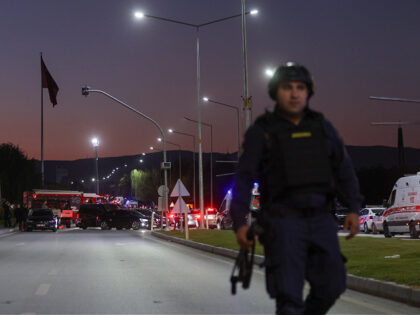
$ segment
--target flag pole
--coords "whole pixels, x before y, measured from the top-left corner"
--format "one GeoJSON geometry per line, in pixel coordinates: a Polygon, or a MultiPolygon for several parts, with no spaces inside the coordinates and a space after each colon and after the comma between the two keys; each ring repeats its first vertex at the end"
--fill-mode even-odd
{"type": "Polygon", "coordinates": [[[45,189],[45,185],[44,166],[44,145],[43,126],[43,84],[42,75],[43,77],[42,68],[42,52],[40,53],[41,61],[41,170],[42,184],[42,188],[45,189]]]}

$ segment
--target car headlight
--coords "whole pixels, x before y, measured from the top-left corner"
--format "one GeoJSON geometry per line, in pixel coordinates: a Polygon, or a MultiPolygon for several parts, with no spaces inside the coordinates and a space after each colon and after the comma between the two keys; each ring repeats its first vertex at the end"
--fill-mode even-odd
{"type": "Polygon", "coordinates": [[[146,219],[141,218],[140,220],[142,223],[146,223],[149,221],[146,219]]]}

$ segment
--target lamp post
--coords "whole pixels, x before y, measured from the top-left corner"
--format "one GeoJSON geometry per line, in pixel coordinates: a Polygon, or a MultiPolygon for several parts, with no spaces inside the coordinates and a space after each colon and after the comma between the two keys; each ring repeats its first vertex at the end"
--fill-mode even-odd
{"type": "Polygon", "coordinates": [[[99,194],[99,180],[98,163],[98,151],[99,141],[97,137],[95,137],[91,139],[91,142],[95,150],[95,156],[96,154],[95,161],[95,171],[96,175],[95,178],[96,194],[99,194]]]}
{"type": "MultiPolygon", "coordinates": [[[[92,89],[85,85],[82,89],[82,95],[87,96],[91,93],[99,93],[104,95],[139,115],[144,118],[152,122],[159,130],[162,136],[163,150],[163,161],[160,168],[164,170],[164,191],[163,202],[164,204],[163,209],[166,214],[166,222],[168,222],[167,214],[168,208],[168,197],[167,174],[167,170],[170,169],[170,165],[167,161],[166,156],[166,139],[165,134],[160,126],[156,121],[125,103],[111,95],[103,91],[99,90],[92,89]]],[[[163,228],[163,220],[161,220],[161,228],[163,228]]]]}
{"type": "MultiPolygon", "coordinates": [[[[186,26],[196,29],[196,52],[197,74],[197,96],[198,118],[198,132],[199,166],[199,185],[200,207],[201,214],[203,217],[204,211],[203,175],[202,154],[202,137],[201,118],[201,114],[200,79],[200,54],[199,33],[200,29],[206,26],[239,17],[242,17],[242,25],[244,30],[245,24],[245,15],[250,14],[254,15],[259,12],[256,10],[245,12],[245,4],[243,0],[241,14],[238,14],[200,24],[194,24],[172,19],[165,18],[146,14],[143,12],[135,12],[134,15],[137,19],[141,19],[146,17],[158,20],[186,26]]],[[[246,60],[246,44],[243,45],[244,60],[246,60]]],[[[242,37],[244,41],[246,33],[243,30],[242,37]]],[[[246,87],[246,99],[248,100],[247,94],[248,94],[246,87]]],[[[201,221],[201,228],[203,228],[203,221],[201,221]]],[[[247,73],[246,66],[244,68],[246,73],[247,73]]],[[[247,76],[246,74],[245,79],[247,82],[247,76]]],[[[247,88],[247,83],[245,85],[247,88]]]]}
{"type": "Polygon", "coordinates": [[[171,133],[187,136],[192,137],[193,143],[193,152],[192,156],[193,166],[193,203],[195,209],[196,207],[196,198],[195,187],[196,183],[195,176],[195,163],[195,137],[194,135],[182,132],[176,131],[172,129],[168,129],[168,132],[171,133]]]}
{"type": "Polygon", "coordinates": [[[224,106],[235,110],[236,111],[237,119],[237,143],[238,147],[237,156],[237,160],[239,160],[240,144],[240,123],[239,108],[235,106],[231,105],[221,102],[210,99],[207,97],[203,97],[203,101],[207,102],[224,106]]]}
{"type": "MultiPolygon", "coordinates": [[[[210,157],[210,184],[211,204],[211,208],[213,208],[213,129],[211,124],[202,122],[203,125],[209,127],[210,127],[211,136],[210,143],[211,150],[210,157]]],[[[208,230],[208,223],[207,212],[207,208],[205,209],[206,221],[206,227],[208,230]]],[[[198,123],[198,121],[191,119],[187,117],[183,117],[187,120],[191,122],[198,123]]]]}

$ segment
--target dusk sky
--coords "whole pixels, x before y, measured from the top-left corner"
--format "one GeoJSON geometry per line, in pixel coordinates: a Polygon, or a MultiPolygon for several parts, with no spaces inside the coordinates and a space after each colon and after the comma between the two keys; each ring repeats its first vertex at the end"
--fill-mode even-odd
{"type": "MultiPolygon", "coordinates": [[[[136,20],[133,16],[134,10],[142,10],[147,14],[194,23],[200,23],[241,13],[241,0],[0,0],[0,96],[0,143],[9,142],[17,145],[30,157],[40,159],[40,54],[42,50],[46,65],[59,86],[58,105],[53,108],[44,89],[44,106],[45,160],[70,160],[94,156],[90,139],[96,135],[100,140],[99,157],[139,154],[155,144],[159,133],[155,126],[99,94],[81,96],[81,86],[86,84],[93,88],[104,90],[155,119],[161,126],[197,135],[197,126],[182,117],[187,116],[197,120],[196,88],[195,29],[152,19],[136,20]]],[[[291,60],[307,65],[315,80],[315,95],[310,103],[312,108],[322,112],[333,122],[347,145],[378,145],[397,146],[397,127],[374,127],[369,124],[373,121],[420,121],[420,104],[374,101],[367,99],[371,95],[420,99],[420,42],[417,37],[420,27],[420,1],[338,0],[287,0],[247,0],[247,9],[259,9],[258,16],[247,16],[249,83],[254,119],[274,104],[268,97],[265,69],[291,60]]],[[[201,31],[201,95],[240,107],[243,93],[241,22],[240,18],[205,27],[201,31]]],[[[235,111],[215,105],[203,103],[203,121],[213,124],[214,133],[214,151],[225,153],[237,151],[235,111]]],[[[420,148],[420,125],[404,127],[404,140],[407,147],[420,148]]],[[[168,140],[182,145],[183,149],[192,150],[191,138],[168,134],[168,140]]],[[[203,151],[210,151],[209,129],[203,126],[203,151]]],[[[169,151],[177,148],[168,144],[169,151]]]]}

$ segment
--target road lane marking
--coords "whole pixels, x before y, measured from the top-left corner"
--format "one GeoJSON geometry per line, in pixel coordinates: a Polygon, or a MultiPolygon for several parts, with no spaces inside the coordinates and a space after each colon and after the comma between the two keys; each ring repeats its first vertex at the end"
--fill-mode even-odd
{"type": "Polygon", "coordinates": [[[1,238],[13,235],[17,233],[18,232],[13,232],[9,233],[1,234],[0,237],[1,238]]]}
{"type": "Polygon", "coordinates": [[[25,245],[25,243],[17,243],[16,246],[21,246],[25,245]]]}
{"type": "Polygon", "coordinates": [[[124,243],[117,243],[114,245],[119,246],[124,246],[128,244],[124,243]]]}
{"type": "Polygon", "coordinates": [[[41,284],[38,288],[35,293],[35,295],[40,296],[45,296],[48,292],[51,285],[52,284],[41,284]]]}
{"type": "Polygon", "coordinates": [[[53,270],[52,268],[48,274],[49,275],[57,275],[58,273],[58,268],[53,268],[53,270]]]}

